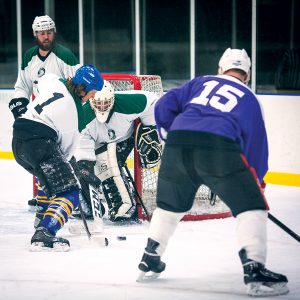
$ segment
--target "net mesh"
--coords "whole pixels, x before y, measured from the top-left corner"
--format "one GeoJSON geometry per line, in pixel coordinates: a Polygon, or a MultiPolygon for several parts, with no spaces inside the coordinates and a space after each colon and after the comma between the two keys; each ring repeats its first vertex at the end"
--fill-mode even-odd
{"type": "MultiPolygon", "coordinates": [[[[208,187],[202,184],[198,189],[192,209],[185,215],[184,220],[197,220],[228,217],[231,215],[228,207],[223,203],[219,197],[212,197],[212,193],[208,187]]],[[[160,96],[164,93],[160,76],[154,75],[142,75],[112,74],[103,74],[104,79],[109,80],[116,91],[135,90],[143,90],[153,92],[160,96]]],[[[159,165],[150,169],[141,169],[135,162],[134,169],[139,168],[138,172],[134,172],[135,177],[139,176],[141,178],[135,178],[135,182],[141,182],[141,187],[138,187],[138,189],[144,204],[150,216],[156,207],[156,190],[159,165]]],[[[140,213],[140,218],[147,218],[142,209],[140,213]]],[[[134,160],[134,154],[133,151],[130,155],[129,160],[134,160]]]]}

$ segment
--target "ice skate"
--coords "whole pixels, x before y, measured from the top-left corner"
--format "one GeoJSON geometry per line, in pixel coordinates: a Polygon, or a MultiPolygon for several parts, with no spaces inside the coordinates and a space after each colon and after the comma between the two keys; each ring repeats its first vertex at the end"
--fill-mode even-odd
{"type": "Polygon", "coordinates": [[[62,252],[69,251],[70,247],[70,244],[68,240],[61,237],[56,237],[49,233],[49,232],[46,228],[40,227],[39,226],[36,231],[31,240],[31,251],[35,252],[44,251],[53,251],[62,252]]]}
{"type": "Polygon", "coordinates": [[[242,262],[244,271],[244,282],[247,287],[247,295],[255,297],[263,297],[281,295],[287,294],[289,291],[287,284],[288,280],[287,277],[281,274],[275,273],[265,268],[264,265],[255,261],[248,259],[245,249],[242,249],[239,253],[240,258],[242,262]]]}
{"type": "Polygon", "coordinates": [[[149,281],[153,280],[159,277],[161,273],[165,270],[166,265],[165,263],[161,261],[160,257],[156,252],[156,250],[159,245],[159,243],[149,238],[148,241],[147,246],[144,253],[141,261],[139,265],[138,266],[139,270],[141,271],[136,281],[138,282],[149,281]]]}

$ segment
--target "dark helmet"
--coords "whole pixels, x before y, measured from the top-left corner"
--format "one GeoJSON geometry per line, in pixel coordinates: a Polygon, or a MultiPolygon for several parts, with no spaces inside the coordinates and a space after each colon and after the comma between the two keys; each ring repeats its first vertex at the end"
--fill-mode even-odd
{"type": "Polygon", "coordinates": [[[75,75],[72,80],[75,86],[77,86],[81,84],[84,84],[86,88],[84,92],[90,92],[88,91],[95,90],[99,91],[102,89],[104,82],[100,72],[97,68],[92,65],[84,65],[78,69],[75,74],[75,75]]]}

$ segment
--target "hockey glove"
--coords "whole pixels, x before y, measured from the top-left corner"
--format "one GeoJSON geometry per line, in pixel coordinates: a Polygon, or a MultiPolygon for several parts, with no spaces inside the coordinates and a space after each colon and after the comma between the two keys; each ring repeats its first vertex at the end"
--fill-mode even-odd
{"type": "Polygon", "coordinates": [[[9,103],[9,108],[11,112],[12,112],[15,119],[16,119],[22,116],[27,110],[27,105],[29,104],[29,100],[25,98],[21,97],[22,98],[13,98],[9,103]]]}
{"type": "Polygon", "coordinates": [[[94,167],[96,162],[95,161],[81,160],[77,162],[78,169],[79,175],[78,173],[79,178],[83,180],[87,183],[91,184],[97,187],[97,188],[101,185],[101,181],[94,173],[94,167]]]}
{"type": "Polygon", "coordinates": [[[162,153],[162,146],[159,139],[157,131],[154,126],[144,126],[140,123],[137,128],[136,132],[135,143],[137,151],[139,154],[141,164],[143,168],[151,168],[155,166],[159,163],[162,153]]]}

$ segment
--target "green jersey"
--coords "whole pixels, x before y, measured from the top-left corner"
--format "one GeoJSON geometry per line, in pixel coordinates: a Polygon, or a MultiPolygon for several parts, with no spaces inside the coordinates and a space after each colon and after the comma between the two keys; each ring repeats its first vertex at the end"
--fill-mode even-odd
{"type": "Polygon", "coordinates": [[[80,66],[78,59],[75,56],[69,49],[61,45],[56,43],[53,49],[49,52],[47,56],[43,57],[39,54],[39,49],[37,45],[27,50],[24,54],[22,61],[22,65],[19,71],[18,77],[17,81],[15,85],[15,89],[14,98],[18,98],[22,97],[30,99],[31,95],[38,96],[37,85],[38,81],[43,75],[52,73],[58,76],[63,79],[68,79],[69,77],[73,77],[76,71],[80,66]]]}

